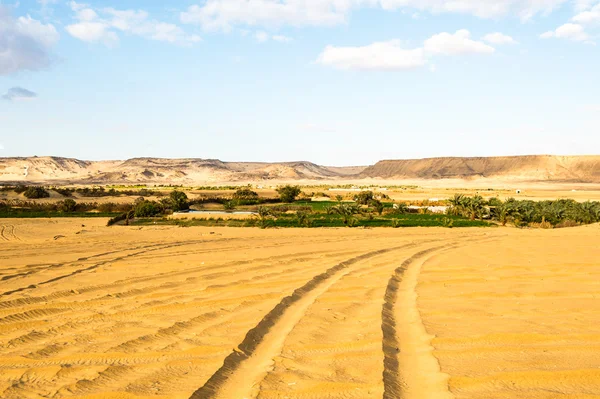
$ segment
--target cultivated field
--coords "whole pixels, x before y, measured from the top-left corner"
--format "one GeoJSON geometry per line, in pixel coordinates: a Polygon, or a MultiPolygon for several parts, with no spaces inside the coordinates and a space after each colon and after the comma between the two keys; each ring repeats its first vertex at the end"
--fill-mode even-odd
{"type": "Polygon", "coordinates": [[[569,229],[535,230],[496,227],[459,229],[428,228],[384,229],[260,229],[157,226],[106,228],[106,219],[1,219],[0,228],[0,397],[5,398],[259,398],[486,398],[600,398],[600,228],[597,224],[569,229]]]}

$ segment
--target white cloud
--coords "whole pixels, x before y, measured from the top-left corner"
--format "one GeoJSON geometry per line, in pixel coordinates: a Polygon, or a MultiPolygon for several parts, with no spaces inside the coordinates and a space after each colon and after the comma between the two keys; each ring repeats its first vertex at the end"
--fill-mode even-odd
{"type": "Polygon", "coordinates": [[[589,41],[590,37],[585,31],[584,27],[582,25],[570,23],[568,23],[561,26],[554,31],[549,31],[544,33],[540,35],[541,38],[546,39],[554,37],[567,39],[575,41],[589,41]]]}
{"type": "Polygon", "coordinates": [[[55,27],[51,24],[44,24],[28,16],[15,19],[11,16],[6,8],[0,5],[0,75],[6,75],[18,72],[24,70],[39,70],[48,67],[52,60],[50,53],[51,48],[57,43],[60,37],[55,27]]]}
{"type": "Polygon", "coordinates": [[[174,24],[149,19],[148,13],[143,10],[119,10],[112,8],[107,8],[100,10],[93,10],[84,5],[73,1],[69,4],[75,13],[74,18],[81,22],[67,26],[66,30],[73,36],[81,40],[89,42],[101,42],[109,46],[117,42],[119,38],[117,31],[143,37],[152,40],[181,44],[189,44],[201,41],[199,35],[188,34],[180,27],[174,24]],[[102,18],[98,13],[102,13],[102,18]]]}
{"type": "Polygon", "coordinates": [[[593,4],[597,2],[597,0],[575,0],[575,9],[578,11],[583,11],[587,10],[592,7],[593,4]]]}
{"type": "Polygon", "coordinates": [[[583,11],[576,15],[572,19],[573,21],[582,24],[591,24],[600,23],[600,3],[599,3],[589,10],[583,11]]]}
{"type": "Polygon", "coordinates": [[[266,32],[260,31],[255,34],[255,37],[258,42],[266,42],[268,39],[269,41],[269,36],[266,32]]]}
{"type": "Polygon", "coordinates": [[[273,40],[278,42],[285,43],[292,41],[293,39],[289,37],[282,35],[273,35],[272,38],[273,40]]]}
{"type": "Polygon", "coordinates": [[[468,14],[484,18],[495,18],[508,15],[515,15],[523,19],[528,19],[538,14],[551,12],[570,0],[317,0],[206,0],[203,4],[191,6],[179,16],[183,23],[197,24],[209,30],[221,29],[228,30],[237,25],[253,26],[310,25],[334,25],[346,22],[349,14],[354,9],[366,7],[388,10],[407,10],[437,13],[453,13],[468,14]]]}
{"type": "Polygon", "coordinates": [[[0,144],[0,151],[4,150],[5,148],[3,144],[1,142],[0,144]]]}
{"type": "Polygon", "coordinates": [[[259,43],[263,43],[269,40],[271,40],[282,43],[287,43],[293,40],[292,39],[292,38],[282,35],[272,35],[272,36],[267,33],[263,31],[259,31],[255,33],[255,38],[259,43]]]}
{"type": "MultiPolygon", "coordinates": [[[[338,69],[351,70],[408,70],[423,67],[429,63],[431,58],[439,55],[448,56],[455,56],[473,54],[492,54],[496,49],[481,42],[471,40],[469,30],[459,30],[455,34],[441,33],[433,36],[425,41],[423,47],[412,49],[403,49],[399,40],[394,40],[383,42],[377,42],[363,47],[343,47],[327,46],[317,59],[317,63],[338,69]]],[[[437,67],[430,63],[430,71],[435,72],[437,67]]]]}
{"type": "Polygon", "coordinates": [[[88,21],[69,25],[66,28],[67,32],[72,36],[80,40],[88,42],[102,42],[108,46],[110,46],[119,41],[119,39],[116,33],[110,30],[110,26],[103,22],[86,22],[88,21]]]}
{"type": "Polygon", "coordinates": [[[317,63],[339,69],[348,70],[352,69],[363,70],[406,70],[418,68],[424,66],[427,62],[424,55],[423,49],[413,49],[411,50],[403,49],[399,40],[393,40],[391,41],[374,43],[363,47],[341,47],[327,46],[317,59],[317,63]]]}
{"type": "Polygon", "coordinates": [[[425,41],[424,50],[429,54],[452,55],[477,54],[490,54],[495,52],[494,48],[482,42],[470,39],[470,32],[464,29],[452,34],[445,32],[432,36],[431,38],[425,41]]]}
{"type": "Polygon", "coordinates": [[[517,44],[517,43],[511,36],[505,35],[499,32],[494,32],[496,33],[492,33],[485,35],[482,39],[482,40],[489,43],[498,45],[511,44],[517,44]]]}

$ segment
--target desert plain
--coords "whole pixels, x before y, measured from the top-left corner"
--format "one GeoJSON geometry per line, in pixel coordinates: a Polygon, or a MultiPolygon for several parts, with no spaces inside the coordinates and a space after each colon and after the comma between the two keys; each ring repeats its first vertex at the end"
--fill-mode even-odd
{"type": "Polygon", "coordinates": [[[97,399],[188,398],[600,398],[600,229],[598,225],[553,230],[492,227],[480,228],[271,229],[157,226],[107,226],[105,219],[1,219],[0,226],[0,398],[93,398],[97,399]]]}

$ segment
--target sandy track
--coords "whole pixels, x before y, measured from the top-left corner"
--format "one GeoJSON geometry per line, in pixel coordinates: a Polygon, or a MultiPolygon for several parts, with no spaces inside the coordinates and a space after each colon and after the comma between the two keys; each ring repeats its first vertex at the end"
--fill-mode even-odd
{"type": "Polygon", "coordinates": [[[556,231],[522,231],[511,229],[339,229],[283,230],[180,228],[105,228],[102,221],[81,220],[10,221],[21,240],[0,240],[0,398],[251,398],[479,398],[543,398],[552,390],[556,397],[598,397],[596,355],[600,349],[600,334],[591,323],[600,319],[600,309],[595,301],[598,283],[597,251],[592,250],[598,227],[556,231]]]}

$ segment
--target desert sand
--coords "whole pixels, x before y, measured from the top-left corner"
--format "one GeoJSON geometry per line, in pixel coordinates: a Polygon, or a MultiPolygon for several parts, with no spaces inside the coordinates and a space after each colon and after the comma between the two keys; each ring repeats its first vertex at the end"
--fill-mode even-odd
{"type": "Polygon", "coordinates": [[[224,228],[132,227],[105,227],[106,220],[76,219],[0,220],[0,397],[5,398],[279,398],[600,398],[600,301],[599,225],[557,230],[522,230],[511,228],[457,229],[297,229],[271,230],[224,228]]]}

